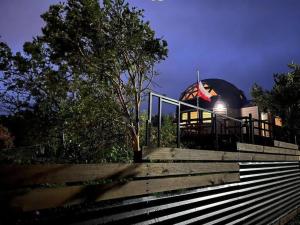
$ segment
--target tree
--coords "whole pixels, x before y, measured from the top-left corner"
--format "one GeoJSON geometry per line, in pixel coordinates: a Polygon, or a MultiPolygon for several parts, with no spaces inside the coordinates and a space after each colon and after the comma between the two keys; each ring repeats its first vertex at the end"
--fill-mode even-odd
{"type": "MultiPolygon", "coordinates": [[[[97,146],[102,138],[96,135],[92,138],[93,134],[126,133],[121,129],[126,128],[132,140],[131,146],[137,153],[140,149],[139,138],[140,134],[139,121],[140,107],[144,91],[151,85],[153,76],[155,75],[154,65],[167,57],[167,42],[155,37],[155,33],[150,27],[149,23],[143,21],[143,11],[139,10],[120,0],[105,0],[101,7],[97,0],[69,0],[66,4],[62,3],[51,6],[47,12],[42,15],[46,25],[42,29],[42,35],[36,37],[33,41],[24,44],[25,56],[20,53],[13,55],[7,45],[1,42],[0,51],[0,70],[4,71],[2,82],[5,88],[1,95],[2,103],[10,106],[11,110],[15,112],[24,109],[34,110],[53,126],[54,133],[62,139],[64,144],[76,139],[92,140],[89,144],[93,143],[97,146]],[[108,130],[100,130],[105,126],[108,130]]],[[[105,137],[106,141],[116,139],[105,137]]]]}
{"type": "Polygon", "coordinates": [[[63,65],[55,64],[51,61],[46,53],[49,49],[42,49],[41,41],[36,39],[31,43],[24,43],[24,56],[19,53],[14,55],[6,44],[1,43],[2,48],[1,66],[3,73],[1,80],[2,87],[1,102],[11,115],[15,116],[9,118],[10,124],[15,132],[21,134],[16,136],[18,145],[24,146],[40,144],[50,146],[55,155],[73,160],[81,160],[85,159],[89,161],[95,160],[100,150],[103,151],[119,144],[123,145],[125,137],[123,127],[124,121],[120,113],[120,109],[111,92],[111,90],[104,81],[96,83],[89,79],[83,79],[63,65]]]}
{"type": "Polygon", "coordinates": [[[273,88],[269,91],[264,89],[256,84],[252,88],[251,94],[255,103],[264,111],[270,111],[273,115],[280,116],[283,122],[284,126],[290,130],[290,136],[298,134],[299,136],[300,122],[300,66],[294,63],[287,65],[292,70],[287,73],[278,74],[274,74],[274,84],[273,88]]]}
{"type": "Polygon", "coordinates": [[[107,0],[107,10],[111,24],[110,29],[113,33],[113,41],[116,51],[115,53],[120,57],[116,62],[116,73],[111,75],[113,83],[115,89],[120,103],[127,118],[130,130],[131,138],[133,142],[133,148],[137,153],[140,149],[140,107],[142,99],[142,94],[151,85],[152,79],[155,74],[154,65],[162,60],[164,60],[167,55],[167,41],[160,39],[154,37],[155,33],[151,29],[148,22],[144,23],[141,19],[143,14],[143,10],[138,10],[134,8],[130,9],[128,4],[124,4],[124,1],[116,1],[118,4],[113,4],[107,0]]]}
{"type": "Polygon", "coordinates": [[[52,56],[61,61],[62,60],[67,62],[74,67],[81,68],[79,74],[89,71],[89,77],[93,79],[96,83],[103,79],[109,82],[126,119],[132,142],[132,147],[136,152],[140,150],[139,138],[140,134],[139,116],[142,97],[142,93],[151,85],[152,79],[155,74],[153,67],[167,56],[167,45],[166,41],[155,37],[154,31],[150,28],[149,23],[142,21],[143,11],[135,8],[130,8],[128,4],[121,0],[111,1],[104,1],[103,8],[100,8],[97,1],[93,0],[70,0],[67,5],[57,5],[52,7],[43,17],[47,25],[43,28],[44,35],[42,39],[52,48],[53,52],[52,56]]]}

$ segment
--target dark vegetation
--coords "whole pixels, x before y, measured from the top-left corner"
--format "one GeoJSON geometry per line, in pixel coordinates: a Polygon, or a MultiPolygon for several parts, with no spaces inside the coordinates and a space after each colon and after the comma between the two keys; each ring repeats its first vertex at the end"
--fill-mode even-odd
{"type": "Polygon", "coordinates": [[[143,21],[143,11],[133,7],[121,0],[105,0],[101,4],[96,0],[70,0],[65,3],[54,4],[41,16],[45,23],[41,35],[37,36],[30,42],[24,43],[23,52],[18,52],[14,54],[5,42],[0,42],[0,100],[2,111],[7,114],[0,117],[0,134],[1,148],[5,148],[0,154],[9,155],[8,161],[16,161],[13,155],[17,155],[17,151],[21,152],[20,156],[29,155],[26,159],[18,159],[17,162],[33,162],[36,155],[42,155],[42,161],[69,162],[82,162],[125,161],[132,160],[133,151],[138,152],[140,148],[140,123],[139,119],[140,107],[144,93],[151,87],[153,77],[157,75],[154,69],[154,65],[167,57],[167,44],[165,40],[156,37],[148,22],[143,21]]]}
{"type": "Polygon", "coordinates": [[[266,112],[270,112],[274,115],[279,116],[282,120],[283,124],[283,128],[289,136],[290,141],[294,141],[295,135],[299,141],[300,135],[300,66],[294,63],[288,65],[291,71],[286,73],[274,74],[274,84],[271,90],[265,90],[257,84],[254,85],[251,93],[254,101],[260,108],[266,112]]]}

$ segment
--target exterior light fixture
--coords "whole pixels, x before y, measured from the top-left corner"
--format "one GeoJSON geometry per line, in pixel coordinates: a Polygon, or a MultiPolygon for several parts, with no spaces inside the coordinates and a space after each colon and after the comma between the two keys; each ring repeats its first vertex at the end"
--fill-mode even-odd
{"type": "Polygon", "coordinates": [[[218,113],[216,114],[227,115],[227,109],[226,104],[225,102],[221,100],[217,100],[214,105],[213,110],[213,112],[218,113]]]}

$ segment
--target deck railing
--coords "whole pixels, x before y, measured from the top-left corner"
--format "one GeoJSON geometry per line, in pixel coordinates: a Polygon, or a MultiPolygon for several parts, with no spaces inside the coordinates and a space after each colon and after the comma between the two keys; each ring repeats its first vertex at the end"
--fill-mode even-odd
{"type": "Polygon", "coordinates": [[[274,140],[278,140],[292,143],[296,143],[296,137],[292,139],[286,135],[283,135],[283,129],[273,123],[263,120],[254,119],[250,113],[248,117],[241,117],[235,118],[228,116],[219,114],[210,110],[177,100],[150,91],[148,101],[148,119],[146,123],[146,146],[154,146],[161,147],[162,113],[163,103],[164,103],[176,106],[176,116],[174,122],[176,125],[176,144],[179,149],[182,145],[182,138],[189,139],[193,139],[201,142],[200,138],[205,139],[203,136],[210,137],[209,141],[210,141],[214,149],[219,149],[221,144],[231,142],[231,146],[238,142],[242,142],[256,144],[272,145],[274,140]],[[155,97],[158,101],[157,104],[157,134],[156,143],[152,143],[151,138],[151,132],[153,125],[153,102],[155,97]],[[181,113],[185,112],[191,110],[199,112],[197,118],[189,118],[186,122],[181,119],[181,113]],[[201,118],[202,112],[206,112],[211,114],[211,118],[201,118]]]}
{"type": "Polygon", "coordinates": [[[162,117],[162,112],[163,102],[171,105],[176,106],[176,123],[177,127],[176,142],[178,149],[181,145],[181,113],[182,107],[194,109],[199,113],[206,112],[211,113],[212,117],[211,130],[211,134],[215,136],[215,142],[214,144],[217,149],[219,141],[218,141],[220,129],[218,129],[218,125],[220,120],[227,120],[233,122],[238,128],[239,132],[235,133],[240,137],[238,141],[243,142],[243,136],[242,131],[243,127],[247,126],[243,120],[234,118],[232,117],[219,114],[201,107],[199,107],[185,102],[179,101],[150,91],[148,101],[148,118],[146,126],[146,145],[151,147],[151,129],[152,123],[153,101],[153,97],[158,99],[158,112],[157,135],[157,142],[156,144],[159,148],[161,144],[161,139],[162,117]]]}

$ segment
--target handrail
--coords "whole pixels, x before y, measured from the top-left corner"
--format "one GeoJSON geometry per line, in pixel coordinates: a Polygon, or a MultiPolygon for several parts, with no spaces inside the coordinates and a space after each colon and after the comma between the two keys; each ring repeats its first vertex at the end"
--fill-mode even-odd
{"type": "Polygon", "coordinates": [[[245,141],[253,144],[257,142],[262,142],[255,137],[257,129],[259,132],[259,136],[267,137],[264,135],[268,132],[268,137],[271,141],[277,138],[282,139],[278,135],[277,126],[273,123],[253,118],[251,112],[248,117],[241,117],[235,118],[217,113],[210,110],[181,101],[153,92],[149,92],[148,111],[148,118],[146,126],[146,145],[149,146],[151,137],[152,103],[153,96],[158,98],[158,114],[157,137],[157,146],[160,147],[161,136],[162,120],[162,103],[166,103],[177,106],[177,116],[176,120],[177,128],[177,133],[176,137],[177,141],[177,147],[180,148],[181,144],[181,131],[184,132],[182,125],[181,114],[181,106],[185,106],[184,112],[189,112],[195,110],[198,112],[206,112],[211,113],[212,117],[208,119],[202,118],[198,114],[197,119],[188,118],[188,121],[195,121],[199,120],[199,123],[194,123],[200,126],[197,126],[198,132],[202,132],[200,130],[203,126],[202,122],[206,120],[211,120],[211,134],[214,135],[214,139],[213,144],[215,149],[219,149],[219,139],[222,140],[222,135],[234,135],[233,141],[236,137],[240,143],[245,141]],[[234,125],[226,123],[231,121],[234,121],[234,125]],[[222,118],[223,120],[218,119],[222,118]]]}
{"type": "Polygon", "coordinates": [[[178,106],[179,104],[182,105],[186,106],[199,110],[211,113],[214,115],[220,116],[221,117],[225,119],[228,119],[233,120],[237,122],[243,123],[243,120],[241,120],[228,116],[223,115],[218,113],[216,113],[210,110],[200,107],[187,103],[177,100],[167,97],[163,95],[152,92],[150,92],[150,95],[155,96],[164,99],[168,100],[167,101],[167,103],[173,104],[178,106]]]}
{"type": "MultiPolygon", "coordinates": [[[[157,142],[157,146],[160,147],[161,134],[162,118],[162,102],[177,106],[177,146],[179,149],[180,145],[180,132],[181,126],[180,128],[181,120],[181,106],[184,106],[189,107],[198,111],[202,111],[210,113],[214,116],[212,118],[213,124],[212,129],[214,129],[215,136],[216,140],[216,147],[218,150],[218,135],[217,122],[216,117],[220,117],[224,119],[234,121],[240,123],[240,130],[243,127],[245,122],[242,120],[237,119],[232,117],[219,114],[207,109],[197,106],[184,102],[174,99],[170,98],[160,94],[152,92],[149,92],[148,107],[148,118],[146,126],[146,145],[149,146],[150,142],[151,131],[152,109],[152,98],[157,96],[158,100],[158,123],[157,142]]],[[[242,134],[242,130],[241,133],[241,140],[243,139],[242,134]]]]}

